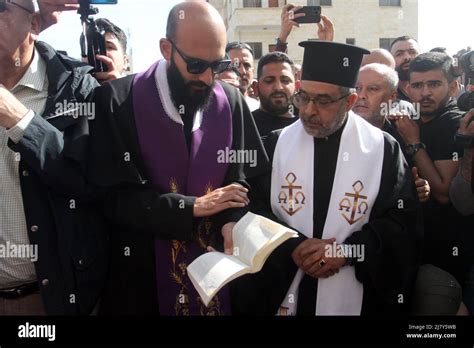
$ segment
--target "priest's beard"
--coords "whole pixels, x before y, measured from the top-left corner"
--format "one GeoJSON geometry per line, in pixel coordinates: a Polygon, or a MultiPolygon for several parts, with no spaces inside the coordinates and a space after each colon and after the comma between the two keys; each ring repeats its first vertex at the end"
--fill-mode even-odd
{"type": "Polygon", "coordinates": [[[343,103],[340,107],[331,123],[326,127],[322,122],[320,116],[310,116],[308,117],[300,115],[300,117],[306,132],[310,135],[316,138],[327,138],[341,128],[345,121],[347,117],[347,113],[345,109],[345,104],[343,103]]]}
{"type": "Polygon", "coordinates": [[[174,61],[171,59],[169,68],[167,70],[167,77],[170,88],[171,97],[176,108],[180,111],[184,106],[185,113],[193,115],[197,110],[205,108],[207,106],[213,85],[209,86],[200,81],[185,81],[174,61]],[[201,87],[205,88],[201,91],[192,90],[192,86],[201,87]]]}
{"type": "Polygon", "coordinates": [[[261,107],[262,109],[271,114],[277,116],[281,116],[285,114],[289,111],[289,106],[290,104],[288,96],[284,93],[280,92],[274,92],[267,97],[261,94],[259,96],[261,107]],[[284,102],[278,103],[272,102],[272,97],[276,97],[281,96],[285,98],[284,102]]]}

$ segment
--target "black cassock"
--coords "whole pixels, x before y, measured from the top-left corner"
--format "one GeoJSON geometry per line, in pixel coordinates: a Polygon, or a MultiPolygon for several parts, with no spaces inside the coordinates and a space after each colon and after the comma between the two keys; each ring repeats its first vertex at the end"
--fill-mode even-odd
{"type": "MultiPolygon", "coordinates": [[[[104,212],[113,228],[110,237],[110,263],[108,279],[101,304],[101,313],[105,315],[159,315],[156,285],[154,239],[193,241],[200,219],[193,218],[193,208],[195,197],[185,196],[178,193],[160,192],[151,185],[141,151],[134,114],[132,86],[133,76],[130,76],[108,83],[96,90],[95,97],[97,116],[95,120],[91,122],[90,149],[87,160],[89,181],[97,186],[100,191],[104,212]]],[[[245,179],[251,176],[258,175],[268,169],[268,160],[250,112],[238,90],[222,82],[223,88],[229,102],[232,114],[233,141],[232,148],[255,150],[257,155],[257,167],[251,167],[249,163],[230,163],[223,186],[236,182],[246,185],[245,179]]],[[[212,217],[216,249],[221,243],[220,228],[224,223],[237,220],[245,213],[245,209],[230,209],[212,217]]],[[[183,137],[189,139],[192,119],[184,120],[183,137]]],[[[169,149],[173,152],[173,144],[169,144],[169,149]]]]}
{"type": "MultiPolygon", "coordinates": [[[[408,312],[410,305],[410,298],[421,256],[422,225],[420,211],[410,171],[403,156],[399,145],[393,137],[384,132],[384,156],[380,188],[368,222],[360,231],[356,231],[345,240],[345,244],[359,244],[365,246],[365,262],[352,261],[350,265],[343,267],[356,267],[356,278],[363,283],[364,293],[361,314],[402,314],[408,312]]],[[[292,260],[291,254],[295,247],[307,238],[301,234],[299,238],[290,240],[281,245],[269,258],[261,272],[243,277],[236,281],[235,288],[252,289],[247,293],[243,291],[240,300],[240,307],[233,312],[261,315],[275,315],[284,299],[298,268],[292,260]],[[244,297],[250,292],[255,296],[244,297]]],[[[314,139],[315,160],[314,165],[315,174],[314,193],[315,204],[313,237],[321,238],[329,204],[337,161],[337,157],[343,126],[339,131],[325,139],[314,139]]],[[[271,210],[270,202],[271,182],[271,171],[251,182],[251,210],[281,223],[271,210]]],[[[271,133],[263,142],[271,163],[281,130],[271,133]]]]}

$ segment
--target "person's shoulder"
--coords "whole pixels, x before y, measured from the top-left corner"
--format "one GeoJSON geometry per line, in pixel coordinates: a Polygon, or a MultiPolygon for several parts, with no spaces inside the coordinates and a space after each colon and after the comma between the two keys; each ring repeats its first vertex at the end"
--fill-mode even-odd
{"type": "Polygon", "coordinates": [[[95,90],[95,95],[104,98],[106,100],[112,97],[116,98],[120,100],[124,100],[131,96],[132,84],[134,80],[135,75],[129,75],[118,79],[106,82],[95,90]]]}
{"type": "Polygon", "coordinates": [[[453,101],[440,116],[439,119],[439,123],[443,125],[458,125],[465,112],[461,111],[453,101]]]}
{"type": "Polygon", "coordinates": [[[218,80],[217,79],[215,83],[219,84],[223,89],[228,98],[231,103],[240,100],[240,102],[243,98],[243,97],[239,90],[235,87],[223,81],[218,80]]]}

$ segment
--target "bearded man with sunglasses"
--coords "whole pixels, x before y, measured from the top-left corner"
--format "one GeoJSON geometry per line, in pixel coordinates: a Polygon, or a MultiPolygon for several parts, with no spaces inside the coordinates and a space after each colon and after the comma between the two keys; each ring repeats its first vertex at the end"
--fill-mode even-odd
{"type": "Polygon", "coordinates": [[[246,178],[258,175],[268,168],[268,161],[250,112],[237,88],[216,80],[216,75],[227,69],[231,62],[225,59],[226,28],[218,12],[206,2],[185,2],[175,6],[169,13],[166,38],[160,40],[160,46],[164,59],[157,62],[146,72],[114,81],[96,90],[95,97],[97,111],[100,116],[91,125],[89,179],[104,190],[104,202],[105,212],[115,227],[110,235],[111,249],[111,263],[109,281],[102,300],[101,313],[109,315],[124,314],[173,315],[217,315],[230,314],[229,289],[223,288],[207,308],[201,301],[186,273],[186,267],[197,257],[212,247],[232,253],[231,233],[233,225],[242,217],[248,204],[246,178]],[[250,155],[247,159],[232,155],[237,153],[250,155]]]}
{"type": "Polygon", "coordinates": [[[367,51],[358,47],[325,41],[306,41],[299,44],[305,48],[303,63],[301,87],[292,100],[299,109],[299,120],[282,130],[274,131],[263,141],[272,165],[272,171],[252,183],[250,195],[252,211],[287,225],[300,232],[300,237],[285,242],[269,257],[262,271],[237,284],[242,287],[241,311],[269,315],[362,315],[375,313],[395,315],[408,312],[411,289],[415,279],[420,249],[421,232],[417,228],[417,202],[410,172],[399,145],[393,137],[370,124],[350,111],[356,102],[357,96],[354,88],[362,58],[367,51]],[[251,297],[243,297],[248,293],[258,294],[251,297]]]}

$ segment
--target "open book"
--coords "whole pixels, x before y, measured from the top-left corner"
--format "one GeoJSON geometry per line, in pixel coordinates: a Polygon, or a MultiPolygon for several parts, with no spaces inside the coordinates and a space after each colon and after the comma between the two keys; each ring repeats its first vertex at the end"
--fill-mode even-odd
{"type": "Polygon", "coordinates": [[[207,306],[216,293],[227,283],[247,273],[255,273],[261,270],[268,256],[282,243],[290,238],[297,236],[297,232],[261,216],[248,212],[234,227],[232,233],[234,250],[233,255],[229,255],[219,252],[209,252],[200,256],[191,263],[187,268],[188,275],[204,303],[207,306]]]}

